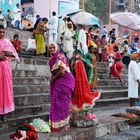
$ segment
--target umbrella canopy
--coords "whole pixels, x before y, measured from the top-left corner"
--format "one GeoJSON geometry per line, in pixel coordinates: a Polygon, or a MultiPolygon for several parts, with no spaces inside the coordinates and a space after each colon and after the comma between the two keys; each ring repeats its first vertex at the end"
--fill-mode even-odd
{"type": "Polygon", "coordinates": [[[136,31],[140,30],[140,16],[134,13],[126,12],[121,12],[117,13],[112,13],[110,17],[112,21],[122,26],[135,30],[138,30],[136,31]]]}
{"type": "Polygon", "coordinates": [[[75,14],[83,10],[80,9],[68,9],[64,11],[63,14],[60,14],[59,17],[62,17],[64,14],[68,16],[75,14]]]}
{"type": "Polygon", "coordinates": [[[73,23],[78,24],[89,26],[93,25],[97,25],[100,26],[98,18],[91,14],[87,12],[79,12],[71,16],[70,17],[73,22],[73,23]]]}

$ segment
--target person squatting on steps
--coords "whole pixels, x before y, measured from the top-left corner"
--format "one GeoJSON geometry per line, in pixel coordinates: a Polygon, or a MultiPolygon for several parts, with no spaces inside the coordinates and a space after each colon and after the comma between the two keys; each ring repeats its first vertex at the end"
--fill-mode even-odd
{"type": "Polygon", "coordinates": [[[136,61],[137,61],[137,60],[140,55],[137,53],[133,53],[131,56],[131,60],[129,65],[128,68],[128,96],[130,99],[130,107],[135,106],[135,102],[136,98],[137,98],[139,97],[138,92],[138,86],[140,86],[140,70],[138,65],[136,61]]]}
{"type": "Polygon", "coordinates": [[[13,36],[13,40],[12,38],[11,42],[13,45],[18,54],[20,54],[22,49],[22,42],[19,38],[19,36],[20,35],[16,34],[13,36]]]}
{"type": "Polygon", "coordinates": [[[123,67],[123,64],[121,58],[122,60],[121,54],[119,52],[115,52],[117,53],[114,55],[114,64],[110,67],[110,71],[109,76],[111,79],[111,75],[112,75],[118,79],[119,79],[119,80],[123,86],[122,78],[121,80],[121,75],[123,67]]]}
{"type": "Polygon", "coordinates": [[[5,29],[1,24],[0,26],[0,112],[1,120],[4,120],[3,115],[13,111],[15,110],[14,105],[13,87],[12,82],[12,68],[11,61],[14,56],[19,62],[19,58],[17,53],[14,47],[10,41],[6,39],[5,38],[5,29]]]}

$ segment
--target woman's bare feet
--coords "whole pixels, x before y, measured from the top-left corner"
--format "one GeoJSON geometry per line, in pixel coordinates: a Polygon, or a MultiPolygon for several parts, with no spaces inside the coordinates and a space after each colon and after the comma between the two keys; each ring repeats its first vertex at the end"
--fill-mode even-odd
{"type": "Polygon", "coordinates": [[[69,131],[67,130],[71,127],[69,126],[71,125],[67,124],[61,128],[62,133],[64,131],[69,131]]]}

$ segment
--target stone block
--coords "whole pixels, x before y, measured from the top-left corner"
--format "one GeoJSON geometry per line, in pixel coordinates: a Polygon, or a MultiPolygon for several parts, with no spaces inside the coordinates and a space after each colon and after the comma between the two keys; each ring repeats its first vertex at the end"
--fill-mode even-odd
{"type": "Polygon", "coordinates": [[[13,77],[35,77],[37,75],[37,71],[25,70],[13,70],[13,77]]]}
{"type": "Polygon", "coordinates": [[[5,119],[10,119],[8,118],[12,119],[20,117],[23,117],[29,115],[35,115],[45,112],[49,112],[50,105],[49,104],[46,104],[42,105],[37,105],[31,106],[17,107],[19,108],[16,107],[15,111],[10,113],[10,114],[5,115],[5,119]]]}
{"type": "Polygon", "coordinates": [[[115,98],[124,97],[128,97],[128,90],[126,89],[122,90],[124,89],[120,90],[116,90],[118,89],[114,90],[110,90],[104,91],[105,90],[102,91],[100,99],[104,99],[115,98]]]}
{"type": "Polygon", "coordinates": [[[88,127],[92,127],[98,124],[98,120],[96,119],[89,120],[87,119],[81,119],[79,120],[73,120],[71,123],[72,126],[75,127],[84,128],[88,127]]]}
{"type": "Polygon", "coordinates": [[[13,84],[16,85],[27,85],[36,84],[34,85],[38,84],[36,85],[42,84],[47,86],[48,87],[50,83],[50,79],[47,77],[22,77],[24,78],[20,77],[16,77],[16,79],[14,76],[13,80],[13,84]]]}
{"type": "Polygon", "coordinates": [[[15,95],[22,94],[38,93],[48,93],[50,90],[49,85],[15,85],[13,86],[14,92],[15,95]]]}
{"type": "Polygon", "coordinates": [[[33,105],[46,103],[50,103],[50,98],[49,94],[45,93],[33,94],[34,93],[30,94],[25,94],[21,96],[19,95],[15,96],[14,101],[15,99],[15,105],[18,106],[22,106],[33,105]]]}

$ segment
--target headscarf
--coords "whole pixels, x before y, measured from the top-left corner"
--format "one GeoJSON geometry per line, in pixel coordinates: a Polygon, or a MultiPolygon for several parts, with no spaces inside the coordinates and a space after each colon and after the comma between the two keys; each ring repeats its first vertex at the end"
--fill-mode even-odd
{"type": "Polygon", "coordinates": [[[137,59],[140,55],[139,53],[134,53],[132,54],[131,55],[131,59],[133,60],[137,59]]]}
{"type": "Polygon", "coordinates": [[[118,52],[116,52],[114,56],[115,59],[120,60],[122,59],[121,54],[118,52]]]}
{"type": "Polygon", "coordinates": [[[54,42],[49,43],[49,46],[52,45],[56,46],[55,47],[55,54],[58,50],[58,45],[54,42]]]}

